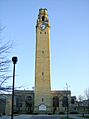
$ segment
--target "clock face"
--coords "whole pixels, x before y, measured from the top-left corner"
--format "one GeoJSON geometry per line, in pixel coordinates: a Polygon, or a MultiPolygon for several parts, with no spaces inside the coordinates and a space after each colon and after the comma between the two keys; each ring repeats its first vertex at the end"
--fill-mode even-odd
{"type": "Polygon", "coordinates": [[[46,27],[46,24],[41,24],[40,27],[43,31],[46,27]]]}

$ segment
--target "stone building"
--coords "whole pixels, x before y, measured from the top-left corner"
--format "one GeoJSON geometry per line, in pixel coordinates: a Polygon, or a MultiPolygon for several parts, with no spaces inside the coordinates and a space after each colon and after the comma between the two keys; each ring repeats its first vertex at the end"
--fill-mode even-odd
{"type": "Polygon", "coordinates": [[[35,92],[31,90],[26,91],[28,90],[16,90],[15,92],[15,96],[14,111],[16,113],[36,113],[34,114],[38,113],[36,114],[43,113],[47,113],[45,114],[53,113],[66,112],[67,110],[67,98],[68,96],[68,101],[69,111],[71,106],[71,105],[70,101],[71,103],[71,92],[69,91],[58,91],[60,90],[52,91],[50,92],[51,98],[51,110],[50,112],[46,110],[46,107],[44,106],[43,99],[41,103],[42,103],[41,106],[39,104],[38,111],[36,112],[34,112],[34,107],[35,109],[34,104],[34,100],[35,96],[34,98],[35,92]]]}
{"type": "MultiPolygon", "coordinates": [[[[68,91],[60,90],[55,91],[57,90],[52,91],[51,88],[50,68],[50,24],[49,20],[48,13],[47,9],[39,9],[39,12],[36,25],[36,47],[35,72],[35,89],[33,90],[17,90],[15,91],[14,112],[17,113],[54,113],[65,112],[68,110],[66,109],[70,109],[71,103],[71,91],[67,90],[68,91]]],[[[8,108],[9,110],[9,105],[8,108]]]]}
{"type": "Polygon", "coordinates": [[[0,112],[1,114],[5,113],[5,107],[6,103],[6,99],[1,93],[0,98],[0,112]]]}

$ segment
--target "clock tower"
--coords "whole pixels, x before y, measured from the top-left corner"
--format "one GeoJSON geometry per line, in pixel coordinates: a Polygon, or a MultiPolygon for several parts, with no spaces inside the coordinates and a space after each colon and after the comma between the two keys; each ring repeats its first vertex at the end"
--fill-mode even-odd
{"type": "Polygon", "coordinates": [[[34,99],[34,113],[47,113],[51,112],[51,93],[50,76],[50,25],[48,17],[48,13],[47,9],[39,9],[39,11],[36,27],[36,54],[35,71],[35,82],[34,99]]]}

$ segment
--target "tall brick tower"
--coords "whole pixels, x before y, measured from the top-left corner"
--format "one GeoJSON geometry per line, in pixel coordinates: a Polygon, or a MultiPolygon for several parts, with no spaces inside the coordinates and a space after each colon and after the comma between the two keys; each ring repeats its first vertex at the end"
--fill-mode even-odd
{"type": "Polygon", "coordinates": [[[36,27],[36,56],[35,73],[35,83],[34,100],[34,112],[37,113],[47,113],[51,112],[51,92],[50,75],[50,25],[48,17],[48,13],[47,9],[39,9],[39,11],[36,27]]]}

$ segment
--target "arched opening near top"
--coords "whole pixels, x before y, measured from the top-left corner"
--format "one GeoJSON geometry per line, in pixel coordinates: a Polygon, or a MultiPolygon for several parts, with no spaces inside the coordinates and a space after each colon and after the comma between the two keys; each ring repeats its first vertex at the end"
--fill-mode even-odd
{"type": "Polygon", "coordinates": [[[42,16],[42,21],[46,20],[45,19],[45,16],[42,16]]]}

